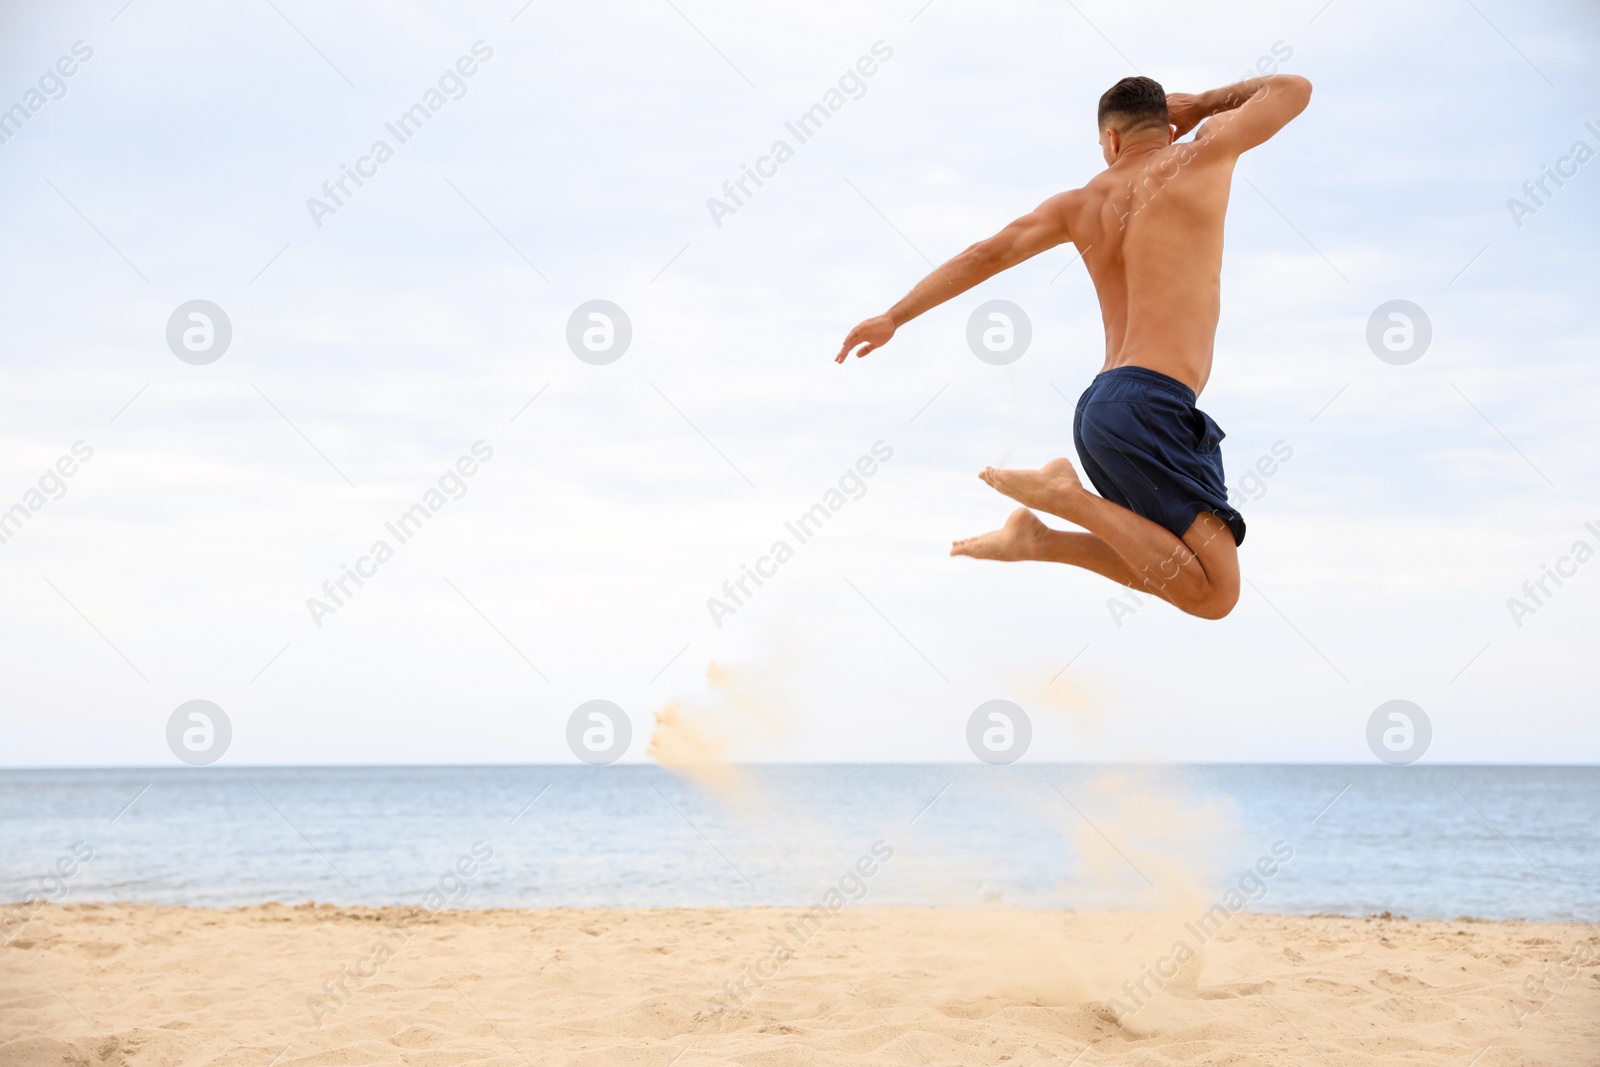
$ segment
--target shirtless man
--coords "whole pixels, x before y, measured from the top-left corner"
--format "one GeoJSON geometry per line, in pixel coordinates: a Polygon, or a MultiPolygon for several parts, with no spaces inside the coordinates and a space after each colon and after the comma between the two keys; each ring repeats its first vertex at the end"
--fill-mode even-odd
{"type": "Polygon", "coordinates": [[[1149,77],[1124,78],[1099,99],[1099,139],[1107,167],[1080,189],[1063,192],[937,268],[888,311],[852,328],[835,360],[865,355],[888,342],[901,325],[1002,271],[1069,240],[1077,247],[1093,281],[1101,307],[1106,343],[1105,364],[1077,404],[1073,430],[1078,455],[1099,496],[1085,490],[1068,458],[1056,458],[1037,470],[984,469],[979,478],[1022,504],[999,530],[954,543],[950,554],[1009,561],[1037,560],[1072,564],[1158,596],[1191,615],[1220,620],[1235,606],[1241,588],[1237,549],[1245,534],[1244,520],[1228,503],[1219,446],[1224,432],[1194,405],[1210,374],[1219,312],[1224,220],[1235,162],[1244,151],[1262,144],[1307,107],[1311,84],[1299,76],[1276,74],[1196,95],[1167,93],[1149,77]],[[1065,519],[1089,532],[1066,532],[1048,528],[1029,509],[1065,519]],[[1177,141],[1199,125],[1193,141],[1177,141]]]}

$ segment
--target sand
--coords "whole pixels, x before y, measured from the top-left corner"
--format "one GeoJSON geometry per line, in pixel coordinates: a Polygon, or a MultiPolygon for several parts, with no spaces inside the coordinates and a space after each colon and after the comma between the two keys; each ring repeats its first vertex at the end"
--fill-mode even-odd
{"type": "Polygon", "coordinates": [[[106,904],[43,907],[0,951],[0,1064],[16,1067],[68,1064],[199,1065],[625,1065],[669,1067],[871,1064],[939,1065],[1021,1064],[1350,1065],[1575,1065],[1600,1063],[1600,940],[1593,928],[1553,924],[1238,914],[1181,969],[1158,946],[1186,935],[1152,914],[845,907],[822,922],[794,909],[593,909],[420,911],[272,905],[220,910],[106,904]],[[1107,1003],[1121,982],[1141,979],[1153,994],[1141,1008],[1107,1003]],[[1143,967],[1179,972],[1158,992],[1143,967]],[[768,976],[728,992],[751,967],[768,976]]]}

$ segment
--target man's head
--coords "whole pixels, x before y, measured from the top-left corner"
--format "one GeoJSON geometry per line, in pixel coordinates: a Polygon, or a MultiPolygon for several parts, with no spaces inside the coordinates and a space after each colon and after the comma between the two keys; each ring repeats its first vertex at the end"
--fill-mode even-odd
{"type": "Polygon", "coordinates": [[[1126,145],[1135,142],[1153,140],[1162,144],[1171,143],[1171,133],[1165,92],[1161,85],[1149,77],[1137,76],[1122,79],[1103,94],[1098,105],[1099,138],[1108,164],[1114,162],[1126,145]]]}

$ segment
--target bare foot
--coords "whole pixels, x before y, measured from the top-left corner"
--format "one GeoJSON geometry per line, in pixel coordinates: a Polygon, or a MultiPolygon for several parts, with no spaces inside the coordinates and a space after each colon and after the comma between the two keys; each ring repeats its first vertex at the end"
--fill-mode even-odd
{"type": "Polygon", "coordinates": [[[1050,461],[1037,470],[986,468],[979,476],[986,484],[1027,507],[1072,520],[1076,512],[1076,507],[1085,495],[1085,491],[1070,461],[1063,457],[1050,461]]]}
{"type": "Polygon", "coordinates": [[[1018,508],[1010,515],[1002,528],[982,535],[953,542],[950,554],[954,556],[963,555],[975,558],[1005,561],[1016,561],[1037,559],[1034,550],[1041,536],[1048,528],[1026,508],[1018,508]]]}

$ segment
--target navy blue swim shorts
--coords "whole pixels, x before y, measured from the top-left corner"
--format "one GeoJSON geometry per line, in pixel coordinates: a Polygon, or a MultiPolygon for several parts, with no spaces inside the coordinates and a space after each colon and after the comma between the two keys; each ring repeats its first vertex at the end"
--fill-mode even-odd
{"type": "Polygon", "coordinates": [[[1159,524],[1181,539],[1200,512],[1212,511],[1230,527],[1237,545],[1243,542],[1246,526],[1241,514],[1228,504],[1220,446],[1225,434],[1210,417],[1196,407],[1194,391],[1176,379],[1144,367],[1124,366],[1098,373],[1079,400],[1074,417],[1074,440],[1083,469],[1101,496],[1159,524]]]}

